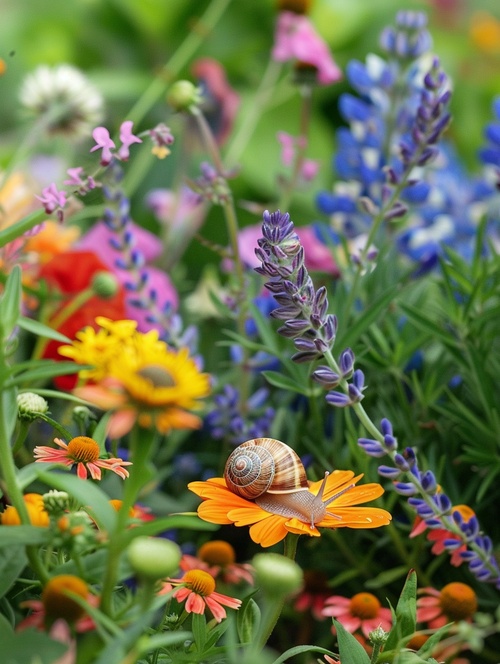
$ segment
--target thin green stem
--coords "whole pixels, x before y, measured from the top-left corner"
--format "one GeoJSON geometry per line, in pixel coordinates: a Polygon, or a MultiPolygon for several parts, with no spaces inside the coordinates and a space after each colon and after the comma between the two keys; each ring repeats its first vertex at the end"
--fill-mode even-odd
{"type": "Polygon", "coordinates": [[[127,118],[138,124],[165,92],[169,84],[192,57],[223,15],[231,0],[212,0],[205,12],[198,20],[190,33],[143,94],[128,113],[127,118]]]}

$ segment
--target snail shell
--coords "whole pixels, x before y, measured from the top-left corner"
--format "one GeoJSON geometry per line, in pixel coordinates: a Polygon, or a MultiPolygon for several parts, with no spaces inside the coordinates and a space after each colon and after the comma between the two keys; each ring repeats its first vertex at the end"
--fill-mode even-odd
{"type": "Polygon", "coordinates": [[[305,471],[300,459],[293,449],[281,441],[269,438],[256,438],[241,444],[230,455],[226,463],[224,474],[227,486],[231,491],[244,498],[254,500],[266,493],[273,494],[288,494],[300,491],[308,491],[309,485],[305,471]]]}

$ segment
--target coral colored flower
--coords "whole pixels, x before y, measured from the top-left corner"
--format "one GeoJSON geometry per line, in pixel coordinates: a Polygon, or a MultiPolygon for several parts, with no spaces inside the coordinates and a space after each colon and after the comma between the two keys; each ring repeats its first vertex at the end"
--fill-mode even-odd
{"type": "Polygon", "coordinates": [[[203,614],[206,608],[210,610],[217,622],[220,623],[222,619],[226,618],[226,612],[223,606],[235,609],[239,609],[241,605],[241,600],[234,598],[215,592],[215,582],[212,576],[207,572],[203,570],[196,569],[190,570],[181,578],[177,579],[169,579],[169,583],[173,586],[181,586],[173,595],[178,602],[185,602],[185,610],[189,613],[203,614]]]}
{"type": "Polygon", "coordinates": [[[443,587],[441,592],[431,587],[422,588],[418,591],[421,596],[417,601],[417,622],[427,622],[429,628],[434,629],[441,627],[450,622],[463,620],[470,621],[477,610],[478,603],[476,594],[472,588],[466,584],[459,582],[452,582],[443,587]]]}
{"type": "Polygon", "coordinates": [[[390,609],[381,607],[379,600],[372,593],[361,592],[350,598],[339,596],[331,596],[326,600],[324,608],[322,612],[324,616],[331,616],[336,618],[348,632],[354,632],[360,628],[363,635],[367,637],[371,631],[380,626],[386,631],[389,631],[391,627],[391,613],[390,609]]]}
{"type": "Polygon", "coordinates": [[[188,411],[197,407],[199,399],[208,395],[210,388],[208,375],[200,373],[187,348],[174,351],[159,339],[156,329],[144,334],[136,331],[137,322],[133,321],[112,321],[99,316],[96,320],[101,329],[96,332],[90,327],[77,334],[75,344],[60,349],[61,354],[72,359],[78,363],[95,365],[93,370],[82,370],[81,377],[98,384],[89,384],[76,390],[75,394],[103,409],[115,411],[110,418],[108,432],[111,437],[118,438],[127,433],[137,421],[141,427],[155,426],[162,433],[179,428],[198,428],[201,424],[200,419],[188,411]]]}
{"type": "MultiPolygon", "coordinates": [[[[250,526],[249,534],[253,541],[265,547],[271,546],[284,539],[289,532],[319,537],[320,533],[316,527],[335,528],[349,527],[354,528],[373,528],[386,525],[391,521],[391,514],[380,508],[354,506],[378,498],[383,492],[383,488],[376,483],[359,486],[353,486],[363,475],[355,477],[353,472],[336,470],[329,475],[324,488],[323,499],[325,501],[339,494],[328,506],[326,516],[312,527],[310,522],[294,517],[286,517],[270,512],[251,501],[241,497],[230,491],[223,478],[212,478],[204,482],[193,482],[188,485],[189,489],[203,499],[198,508],[198,515],[205,521],[221,524],[233,524],[237,526],[250,526]]],[[[324,481],[310,482],[309,491],[317,496],[324,481]]]]}
{"type": "MultiPolygon", "coordinates": [[[[45,509],[42,495],[33,493],[23,495],[30,522],[33,526],[46,527],[50,526],[50,518],[48,513],[45,509]]],[[[21,525],[21,518],[16,508],[12,506],[7,506],[5,510],[0,515],[0,521],[3,526],[13,526],[21,525]]]]}
{"type": "MultiPolygon", "coordinates": [[[[439,555],[445,551],[449,551],[451,564],[457,567],[464,563],[465,559],[460,554],[467,549],[466,543],[450,551],[446,544],[447,541],[453,540],[460,541],[460,538],[455,534],[445,529],[438,528],[436,529],[429,529],[426,536],[427,540],[434,543],[430,551],[435,555],[439,555]]],[[[452,512],[458,512],[466,524],[476,513],[467,505],[457,505],[453,507],[452,512]]],[[[424,520],[417,516],[414,523],[412,530],[409,536],[411,538],[415,537],[426,531],[428,527],[424,520]]]]}
{"type": "Polygon", "coordinates": [[[250,584],[254,582],[252,573],[253,569],[250,564],[239,564],[235,562],[236,558],[234,549],[228,542],[221,540],[214,540],[204,543],[197,552],[197,556],[193,556],[186,554],[183,555],[180,565],[181,570],[186,571],[194,569],[201,569],[208,572],[215,579],[219,578],[224,582],[230,584],[237,584],[244,581],[250,584]]]}
{"type": "Polygon", "coordinates": [[[332,57],[325,41],[319,36],[308,18],[288,11],[284,11],[279,14],[275,36],[275,41],[272,53],[273,59],[279,62],[293,60],[310,65],[316,68],[318,82],[324,86],[338,81],[342,78],[342,74],[332,57]]]}
{"type": "Polygon", "coordinates": [[[38,446],[34,448],[35,462],[60,463],[68,467],[77,466],[77,475],[82,479],[87,479],[88,472],[94,480],[101,480],[101,469],[110,470],[124,479],[130,475],[124,467],[132,464],[119,458],[100,458],[100,451],[99,444],[91,438],[84,436],[76,436],[68,444],[55,437],[54,442],[62,449],[58,450],[47,446],[38,446]]]}
{"type": "Polygon", "coordinates": [[[330,590],[327,585],[328,578],[327,575],[320,571],[312,569],[304,571],[304,587],[294,601],[294,609],[299,612],[310,611],[316,620],[323,620],[325,617],[322,612],[326,600],[330,595],[330,590]]]}

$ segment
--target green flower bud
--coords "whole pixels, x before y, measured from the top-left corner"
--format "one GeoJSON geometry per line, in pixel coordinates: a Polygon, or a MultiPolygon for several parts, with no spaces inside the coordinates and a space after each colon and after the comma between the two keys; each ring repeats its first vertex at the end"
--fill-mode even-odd
{"type": "Polygon", "coordinates": [[[169,540],[158,538],[143,536],[139,536],[132,541],[127,550],[127,554],[128,560],[133,570],[138,576],[148,580],[157,580],[171,575],[178,569],[182,554],[178,545],[169,540]]]}
{"type": "Polygon", "coordinates": [[[95,274],[92,280],[91,285],[92,290],[94,291],[96,295],[104,299],[112,298],[119,291],[119,283],[116,277],[111,272],[101,271],[95,274]]]}
{"type": "Polygon", "coordinates": [[[381,646],[384,645],[388,638],[389,633],[382,629],[379,625],[377,628],[371,631],[368,635],[368,637],[372,644],[381,646]]]}
{"type": "Polygon", "coordinates": [[[19,419],[30,422],[36,420],[39,416],[48,412],[49,408],[48,402],[44,398],[33,392],[24,392],[17,395],[18,415],[19,419]]]}
{"type": "Polygon", "coordinates": [[[280,554],[274,553],[259,553],[254,556],[252,563],[255,570],[256,583],[260,585],[265,594],[273,596],[287,596],[299,590],[303,584],[303,571],[297,563],[286,557],[280,554]]]}
{"type": "Polygon", "coordinates": [[[50,490],[42,496],[45,509],[50,515],[56,518],[69,509],[70,505],[70,500],[69,495],[67,492],[55,490],[50,490]]]}
{"type": "Polygon", "coordinates": [[[167,94],[167,103],[176,111],[185,111],[194,112],[197,107],[202,102],[202,96],[200,90],[192,82],[185,80],[178,80],[170,88],[167,94]]]}

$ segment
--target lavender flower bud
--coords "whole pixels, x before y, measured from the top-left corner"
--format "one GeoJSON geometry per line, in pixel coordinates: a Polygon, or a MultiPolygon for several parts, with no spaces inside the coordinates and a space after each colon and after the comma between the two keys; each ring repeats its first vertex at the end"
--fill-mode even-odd
{"type": "Polygon", "coordinates": [[[377,458],[385,456],[386,452],[385,450],[379,442],[371,439],[360,438],[358,440],[358,444],[368,455],[372,457],[377,458]]]}
{"type": "Polygon", "coordinates": [[[418,489],[414,485],[410,483],[400,482],[395,482],[394,487],[397,493],[401,495],[408,496],[413,496],[418,493],[418,489]]]}
{"type": "Polygon", "coordinates": [[[349,378],[352,374],[354,366],[355,356],[353,352],[350,348],[346,348],[340,355],[339,360],[339,365],[341,372],[343,378],[349,378]]]}
{"type": "Polygon", "coordinates": [[[423,473],[421,478],[422,486],[423,490],[427,493],[432,495],[436,492],[437,488],[437,484],[436,479],[433,473],[429,470],[423,473]]]}
{"type": "Polygon", "coordinates": [[[332,391],[327,394],[325,398],[328,403],[333,406],[338,407],[347,407],[351,405],[351,401],[350,397],[343,393],[341,393],[336,391],[332,391]]]}
{"type": "Polygon", "coordinates": [[[397,479],[401,475],[401,471],[397,468],[393,468],[385,465],[378,466],[378,472],[381,476],[392,480],[397,479]]]}
{"type": "Polygon", "coordinates": [[[312,377],[315,381],[319,383],[328,389],[335,387],[340,383],[341,377],[330,369],[327,365],[321,365],[313,372],[312,377]]]}

